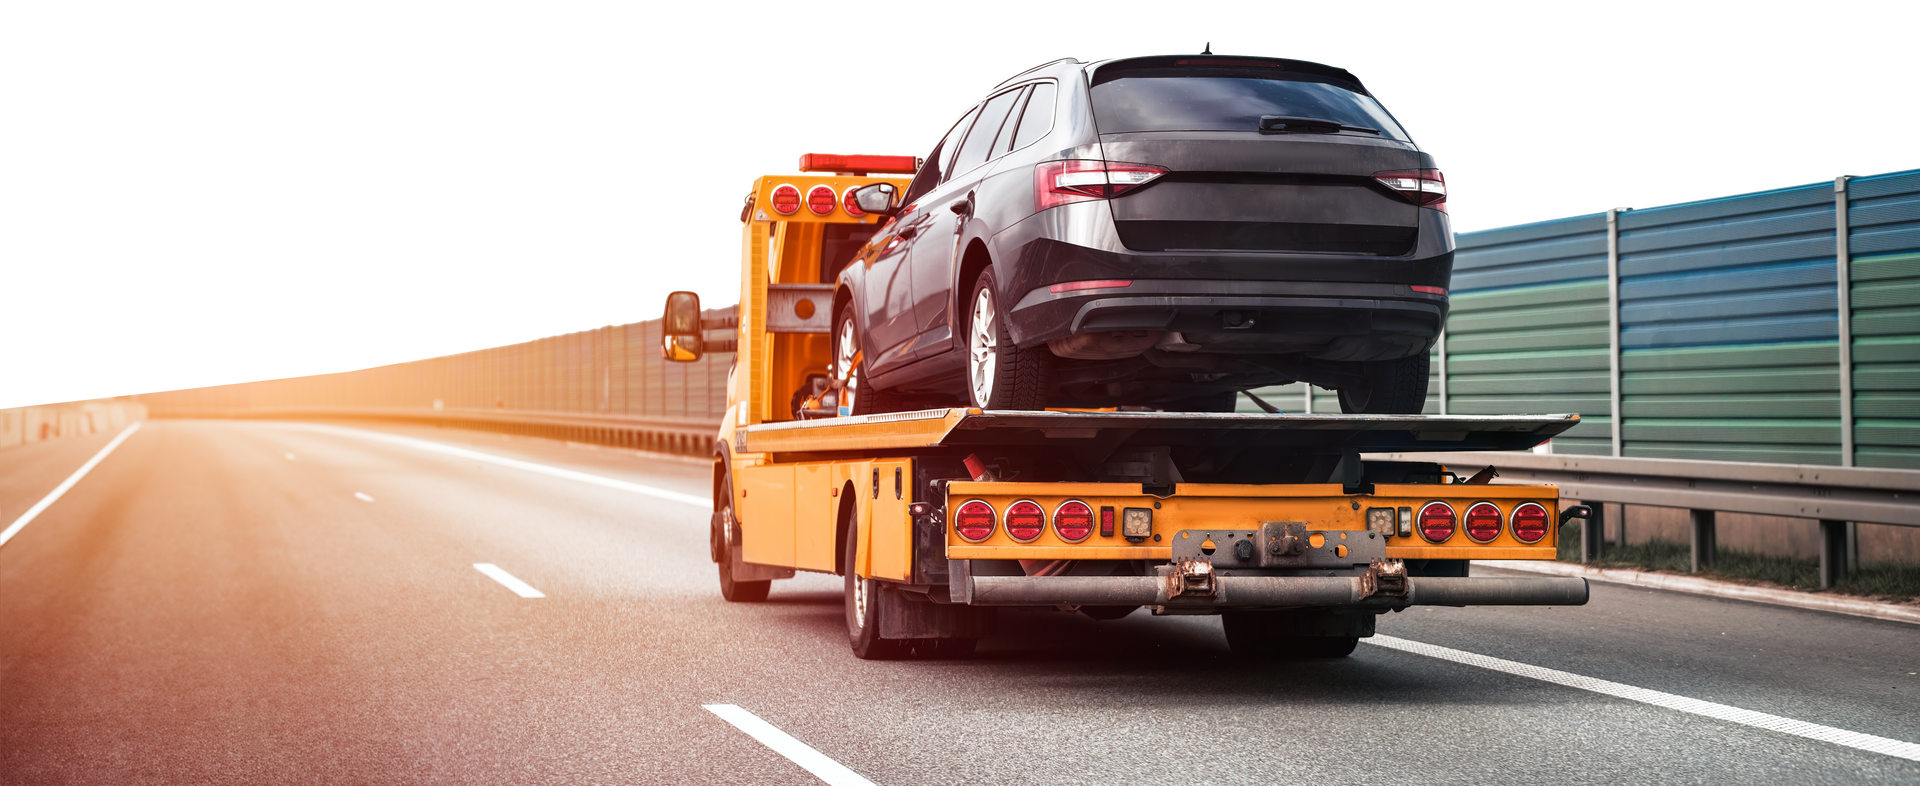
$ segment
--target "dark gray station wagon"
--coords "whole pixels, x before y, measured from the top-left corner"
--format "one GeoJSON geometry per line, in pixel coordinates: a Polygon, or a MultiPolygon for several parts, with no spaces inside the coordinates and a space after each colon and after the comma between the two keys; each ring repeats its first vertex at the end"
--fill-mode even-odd
{"type": "Polygon", "coordinates": [[[855,407],[862,412],[960,404],[992,409],[1137,406],[1189,411],[1230,411],[1240,390],[1300,380],[1337,391],[1347,413],[1417,414],[1425,401],[1429,350],[1444,324],[1453,248],[1443,179],[1434,162],[1353,75],[1342,69],[1296,60],[1200,55],[1048,63],[1009,79],[968,110],[927,156],[903,194],[881,184],[854,192],[863,208],[890,218],[839,274],[833,339],[841,377],[857,352],[862,359],[855,407]]]}

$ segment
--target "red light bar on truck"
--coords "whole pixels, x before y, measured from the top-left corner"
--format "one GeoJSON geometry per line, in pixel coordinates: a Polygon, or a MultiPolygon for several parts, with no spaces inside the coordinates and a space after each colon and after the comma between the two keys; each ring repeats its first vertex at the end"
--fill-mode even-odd
{"type": "Polygon", "coordinates": [[[891,174],[915,174],[918,168],[916,156],[805,154],[800,157],[799,168],[801,172],[823,172],[850,173],[862,175],[874,173],[891,174]]]}

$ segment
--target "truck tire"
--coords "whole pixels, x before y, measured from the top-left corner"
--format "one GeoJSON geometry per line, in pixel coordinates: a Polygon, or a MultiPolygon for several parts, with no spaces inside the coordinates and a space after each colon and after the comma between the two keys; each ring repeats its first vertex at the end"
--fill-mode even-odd
{"type": "Polygon", "coordinates": [[[1345,658],[1354,651],[1360,637],[1356,635],[1299,635],[1296,631],[1315,624],[1321,616],[1331,616],[1330,612],[1308,609],[1272,612],[1228,612],[1222,615],[1223,628],[1234,656],[1254,660],[1327,658],[1345,658]]]}
{"type": "Polygon", "coordinates": [[[733,576],[732,564],[740,546],[740,531],[737,520],[733,519],[731,476],[722,481],[722,490],[727,500],[716,517],[722,528],[718,538],[721,547],[718,556],[718,573],[722,597],[728,602],[741,603],[764,602],[769,596],[771,580],[749,581],[736,581],[733,576]]]}
{"type": "Polygon", "coordinates": [[[1358,364],[1365,379],[1365,383],[1337,391],[1342,413],[1351,414],[1412,415],[1421,413],[1425,406],[1429,377],[1430,357],[1426,352],[1398,360],[1369,362],[1358,364]]]}
{"type": "Polygon", "coordinates": [[[1005,312],[996,283],[993,270],[989,267],[981,272],[969,290],[971,296],[965,301],[966,319],[965,329],[968,393],[970,406],[988,410],[1045,410],[1052,356],[1044,346],[1022,349],[1014,343],[1006,326],[1005,312]]]}
{"type": "MultiPolygon", "coordinates": [[[[854,316],[854,304],[850,301],[842,306],[836,318],[833,336],[831,376],[835,379],[844,379],[848,373],[846,367],[859,350],[858,326],[854,316]]],[[[851,415],[859,415],[898,411],[903,409],[897,395],[874,387],[862,381],[855,390],[851,415]]]]}
{"type": "Polygon", "coordinates": [[[900,601],[891,597],[891,588],[873,579],[860,577],[855,569],[857,554],[857,530],[849,529],[844,547],[845,613],[851,648],[856,657],[866,660],[891,660],[910,654],[913,641],[886,639],[880,636],[880,614],[883,604],[900,601]]]}

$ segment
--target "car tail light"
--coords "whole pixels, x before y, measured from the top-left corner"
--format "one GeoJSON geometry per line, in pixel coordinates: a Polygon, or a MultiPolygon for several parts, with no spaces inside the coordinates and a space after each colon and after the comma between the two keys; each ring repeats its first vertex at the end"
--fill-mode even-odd
{"type": "Polygon", "coordinates": [[[1465,530],[1470,538],[1479,542],[1487,542],[1496,538],[1500,533],[1502,526],[1502,514],[1497,506],[1489,502],[1480,502],[1470,506],[1465,516],[1465,530]]]}
{"type": "Polygon", "coordinates": [[[1449,539],[1454,533],[1456,526],[1455,512],[1447,503],[1435,501],[1427,504],[1421,509],[1417,518],[1417,524],[1422,536],[1430,542],[1441,543],[1449,539]]]}
{"type": "Polygon", "coordinates": [[[1009,535],[1016,540],[1023,542],[1029,542],[1039,537],[1045,526],[1045,513],[1039,505],[1031,501],[1023,500],[1011,504],[1006,512],[1006,528],[1009,535]]]}
{"type": "Polygon", "coordinates": [[[1445,212],[1447,192],[1443,175],[1439,169],[1425,168],[1421,169],[1377,172],[1373,177],[1400,196],[1417,205],[1438,209],[1445,212]]]}
{"type": "Polygon", "coordinates": [[[1412,285],[1411,289],[1415,292],[1445,296],[1447,293],[1447,289],[1443,287],[1420,285],[1412,285]]]}
{"type": "Polygon", "coordinates": [[[1512,515],[1512,532],[1518,540],[1529,544],[1538,542],[1544,538],[1548,532],[1550,516],[1547,510],[1541,504],[1529,502],[1516,507],[1512,515]]]}
{"type": "Polygon", "coordinates": [[[784,215],[791,215],[799,209],[801,198],[799,190],[795,186],[783,184],[773,190],[770,201],[774,211],[784,215]]]}
{"type": "Polygon", "coordinates": [[[1093,512],[1089,506],[1079,500],[1069,500],[1056,509],[1053,520],[1055,532],[1063,541],[1076,542],[1086,539],[1092,532],[1094,523],[1093,512]]]}
{"type": "Polygon", "coordinates": [[[1035,210],[1040,211],[1068,203],[1117,197],[1138,189],[1168,173],[1170,169],[1153,165],[1080,159],[1043,162],[1035,167],[1035,210]]]}
{"type": "Polygon", "coordinates": [[[837,196],[831,187],[824,185],[817,185],[808,190],[807,202],[809,210],[817,215],[825,216],[833,212],[839,201],[837,196]]]}
{"type": "Polygon", "coordinates": [[[976,542],[985,540],[992,535],[995,527],[996,514],[992,506],[982,500],[970,500],[959,507],[953,517],[953,528],[965,540],[976,542]]]}
{"type": "Polygon", "coordinates": [[[859,207],[853,195],[853,191],[860,186],[855,186],[848,189],[841,197],[841,201],[842,207],[847,214],[854,217],[862,217],[868,214],[859,207]]]}

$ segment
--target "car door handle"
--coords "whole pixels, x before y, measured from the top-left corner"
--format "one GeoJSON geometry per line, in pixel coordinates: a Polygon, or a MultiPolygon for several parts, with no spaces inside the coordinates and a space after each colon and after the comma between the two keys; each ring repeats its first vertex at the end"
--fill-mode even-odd
{"type": "Polygon", "coordinates": [[[950,205],[950,210],[957,215],[967,216],[971,214],[972,210],[972,204],[970,199],[963,199],[955,202],[950,205]]]}
{"type": "Polygon", "coordinates": [[[920,232],[920,225],[916,225],[906,226],[901,228],[898,233],[899,238],[912,239],[920,232]]]}

